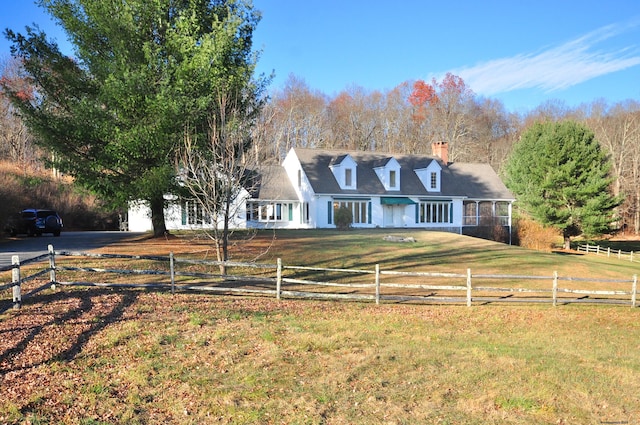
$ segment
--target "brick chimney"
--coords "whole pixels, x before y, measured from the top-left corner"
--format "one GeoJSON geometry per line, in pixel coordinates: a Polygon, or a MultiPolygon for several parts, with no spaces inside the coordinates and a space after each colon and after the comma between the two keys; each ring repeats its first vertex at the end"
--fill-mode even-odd
{"type": "Polygon", "coordinates": [[[432,145],[432,155],[435,156],[439,157],[445,164],[448,164],[448,144],[449,143],[440,141],[438,142],[433,142],[432,145]]]}

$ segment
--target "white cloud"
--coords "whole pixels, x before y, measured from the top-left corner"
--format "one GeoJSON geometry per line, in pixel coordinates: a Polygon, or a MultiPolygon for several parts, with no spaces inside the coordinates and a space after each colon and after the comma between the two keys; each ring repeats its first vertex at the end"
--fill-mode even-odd
{"type": "Polygon", "coordinates": [[[636,46],[622,48],[596,49],[596,45],[629,30],[637,28],[639,24],[637,21],[631,24],[606,26],[563,44],[536,53],[520,54],[512,57],[493,60],[471,67],[459,68],[450,72],[459,76],[477,93],[487,96],[519,89],[540,89],[546,92],[558,91],[581,83],[593,78],[640,65],[640,58],[636,46]]]}

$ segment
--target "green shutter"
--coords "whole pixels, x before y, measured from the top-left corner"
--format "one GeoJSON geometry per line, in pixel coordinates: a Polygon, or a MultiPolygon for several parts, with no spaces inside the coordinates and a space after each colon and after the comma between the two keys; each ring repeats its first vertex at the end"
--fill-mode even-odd
{"type": "Polygon", "coordinates": [[[328,211],[327,209],[328,217],[328,224],[332,224],[332,201],[328,201],[328,211]]]}
{"type": "Polygon", "coordinates": [[[368,202],[368,224],[371,224],[372,222],[372,202],[368,202]]]}
{"type": "Polygon", "coordinates": [[[421,204],[417,203],[415,205],[415,223],[417,224],[419,221],[419,209],[420,205],[421,204]]]}
{"type": "Polygon", "coordinates": [[[452,202],[449,206],[449,215],[450,215],[449,219],[449,223],[453,223],[453,204],[452,202]]]}
{"type": "Polygon", "coordinates": [[[293,221],[293,206],[292,204],[288,204],[289,209],[288,214],[289,217],[288,218],[289,221],[293,221]]]}
{"type": "Polygon", "coordinates": [[[186,225],[187,223],[187,219],[186,202],[182,202],[181,205],[181,211],[182,215],[181,219],[182,225],[186,225]]]}

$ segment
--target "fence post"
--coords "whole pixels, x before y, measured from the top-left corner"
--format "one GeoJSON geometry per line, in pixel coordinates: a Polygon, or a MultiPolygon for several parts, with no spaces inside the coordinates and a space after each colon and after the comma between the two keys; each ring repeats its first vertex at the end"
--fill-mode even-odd
{"type": "Polygon", "coordinates": [[[380,299],[380,265],[376,263],[375,268],[375,292],[376,304],[379,305],[380,299]]]}
{"type": "Polygon", "coordinates": [[[171,289],[172,296],[173,295],[175,295],[175,271],[174,260],[174,256],[173,252],[169,252],[170,268],[171,289]]]}
{"type": "Polygon", "coordinates": [[[276,288],[276,294],[277,300],[281,300],[281,292],[282,272],[282,262],[281,258],[277,258],[277,267],[276,288]]]}
{"type": "Polygon", "coordinates": [[[472,289],[471,282],[471,270],[469,267],[467,270],[467,306],[471,308],[472,303],[471,290],[472,289]]]}
{"type": "Polygon", "coordinates": [[[609,259],[611,252],[611,248],[609,247],[607,247],[607,256],[609,259]]]}
{"type": "Polygon", "coordinates": [[[13,265],[12,274],[12,281],[13,285],[12,289],[13,293],[13,308],[18,310],[21,306],[21,293],[20,270],[20,263],[19,256],[12,256],[12,267],[13,265]]]}
{"type": "Polygon", "coordinates": [[[55,291],[57,281],[56,272],[55,253],[53,245],[49,244],[48,247],[49,258],[50,278],[50,288],[55,291]]]}
{"type": "Polygon", "coordinates": [[[558,272],[556,271],[554,271],[553,280],[553,286],[552,290],[553,298],[553,305],[554,307],[557,306],[557,301],[558,281],[558,272]]]}
{"type": "Polygon", "coordinates": [[[632,298],[631,300],[632,308],[636,307],[636,303],[637,283],[637,274],[634,274],[633,276],[632,291],[632,298]]]}

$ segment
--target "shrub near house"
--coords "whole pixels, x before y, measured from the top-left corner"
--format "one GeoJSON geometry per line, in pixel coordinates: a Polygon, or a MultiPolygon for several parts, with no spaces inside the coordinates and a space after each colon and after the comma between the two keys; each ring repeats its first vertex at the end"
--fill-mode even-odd
{"type": "Polygon", "coordinates": [[[342,230],[346,230],[350,228],[353,220],[353,215],[351,210],[344,207],[340,207],[335,213],[335,222],[337,229],[342,230]]]}

